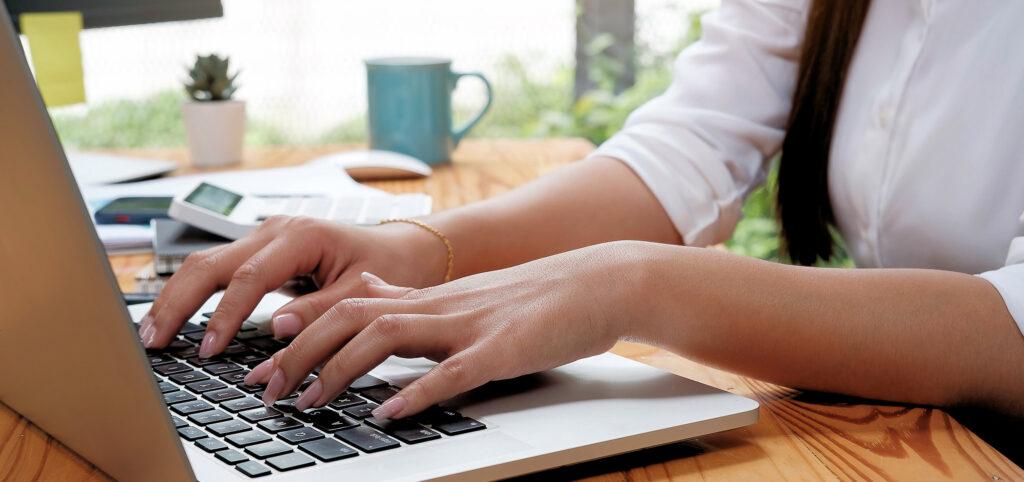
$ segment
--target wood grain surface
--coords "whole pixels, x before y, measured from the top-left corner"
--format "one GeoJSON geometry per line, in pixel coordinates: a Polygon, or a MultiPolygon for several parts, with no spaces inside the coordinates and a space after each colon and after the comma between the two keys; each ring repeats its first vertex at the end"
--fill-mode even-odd
{"type": "MultiPolygon", "coordinates": [[[[551,471],[525,478],[529,480],[583,479],[597,481],[786,480],[1024,480],[1024,471],[944,412],[934,408],[905,406],[797,391],[703,366],[657,348],[620,342],[613,352],[761,402],[760,421],[752,426],[653,449],[551,471]]],[[[548,140],[469,140],[462,144],[452,165],[440,167],[426,180],[377,182],[368,184],[393,192],[427,192],[434,196],[437,209],[450,208],[507,191],[561,165],[583,157],[593,146],[582,139],[548,140]]],[[[0,480],[106,480],[107,476],[0,403],[0,480]]],[[[243,169],[297,164],[326,153],[356,146],[249,149],[243,169]]],[[[131,289],[134,274],[151,260],[150,255],[112,256],[110,261],[124,289],[131,289]]],[[[130,153],[172,159],[186,166],[187,156],[183,150],[149,150],[130,153]]],[[[179,173],[195,171],[184,166],[179,173]]]]}

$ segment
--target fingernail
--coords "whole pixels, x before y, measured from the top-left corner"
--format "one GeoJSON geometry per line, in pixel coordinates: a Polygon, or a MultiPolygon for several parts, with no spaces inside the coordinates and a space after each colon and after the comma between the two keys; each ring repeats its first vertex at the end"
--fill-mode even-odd
{"type": "Polygon", "coordinates": [[[388,419],[392,418],[403,410],[406,405],[406,400],[401,396],[396,395],[384,402],[383,404],[372,411],[372,415],[378,418],[388,419]]]}
{"type": "Polygon", "coordinates": [[[285,375],[281,369],[277,369],[270,379],[264,392],[262,400],[265,405],[269,406],[276,402],[285,383],[285,375]]]}
{"type": "Polygon", "coordinates": [[[305,391],[300,396],[297,400],[295,406],[296,410],[303,411],[310,407],[317,402],[322,395],[323,391],[322,384],[319,379],[309,385],[305,391]]]}
{"type": "Polygon", "coordinates": [[[151,348],[153,344],[155,337],[156,331],[155,327],[150,324],[143,328],[143,329],[140,333],[140,338],[142,341],[145,348],[151,348]]]}
{"type": "Polygon", "coordinates": [[[148,314],[140,320],[139,327],[139,336],[141,340],[145,340],[145,335],[148,334],[148,329],[152,326],[153,322],[153,317],[148,314]]]}
{"type": "Polygon", "coordinates": [[[254,367],[252,371],[244,377],[244,383],[248,385],[257,385],[262,383],[270,373],[270,371],[273,367],[273,359],[268,359],[254,367]]]}
{"type": "Polygon", "coordinates": [[[287,313],[276,316],[273,320],[272,323],[274,334],[276,338],[288,338],[296,336],[302,329],[302,325],[301,321],[297,315],[292,313],[287,313]]]}
{"type": "Polygon", "coordinates": [[[209,358],[215,355],[213,346],[218,335],[214,332],[207,330],[200,345],[199,356],[201,358],[209,358]]]}
{"type": "Polygon", "coordinates": [[[389,285],[385,281],[373,274],[368,272],[362,272],[361,277],[364,281],[370,284],[383,287],[389,285]]]}

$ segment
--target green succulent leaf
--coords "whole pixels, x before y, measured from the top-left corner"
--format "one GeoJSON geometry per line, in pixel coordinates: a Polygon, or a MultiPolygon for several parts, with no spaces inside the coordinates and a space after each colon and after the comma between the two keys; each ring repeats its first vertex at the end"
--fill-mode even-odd
{"type": "Polygon", "coordinates": [[[204,55],[197,56],[193,66],[187,69],[188,78],[184,83],[185,91],[193,100],[202,102],[213,101],[230,100],[238,88],[237,80],[239,72],[229,74],[231,60],[227,57],[222,58],[216,54],[204,55]]]}

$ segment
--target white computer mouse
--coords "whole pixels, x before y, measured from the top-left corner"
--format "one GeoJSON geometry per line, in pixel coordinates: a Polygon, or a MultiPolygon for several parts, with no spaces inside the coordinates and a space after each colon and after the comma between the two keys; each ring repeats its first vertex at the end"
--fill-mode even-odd
{"type": "Polygon", "coordinates": [[[353,178],[357,180],[370,180],[415,178],[429,176],[432,172],[431,167],[422,161],[410,156],[394,152],[378,150],[358,150],[341,152],[327,155],[311,161],[317,163],[330,163],[343,169],[353,178]]]}

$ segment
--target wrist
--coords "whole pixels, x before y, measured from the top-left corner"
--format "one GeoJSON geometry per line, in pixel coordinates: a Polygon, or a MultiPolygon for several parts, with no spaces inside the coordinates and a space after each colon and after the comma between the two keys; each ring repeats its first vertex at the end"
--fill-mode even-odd
{"type": "Polygon", "coordinates": [[[413,224],[401,222],[394,222],[373,227],[388,238],[387,242],[396,247],[396,257],[393,261],[407,271],[408,283],[410,287],[420,288],[442,284],[447,272],[448,251],[444,243],[439,237],[422,227],[413,224]]]}
{"type": "Polygon", "coordinates": [[[658,244],[638,241],[616,241],[599,245],[601,262],[593,264],[598,267],[594,277],[600,283],[590,290],[599,297],[595,301],[604,307],[603,312],[606,322],[617,338],[635,340],[649,340],[649,336],[645,327],[652,311],[652,304],[656,303],[652,289],[654,282],[658,244]]]}

